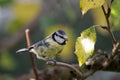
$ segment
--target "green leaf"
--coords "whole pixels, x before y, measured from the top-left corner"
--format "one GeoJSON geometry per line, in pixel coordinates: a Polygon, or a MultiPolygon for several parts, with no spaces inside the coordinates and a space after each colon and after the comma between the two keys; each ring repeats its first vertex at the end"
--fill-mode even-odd
{"type": "Polygon", "coordinates": [[[101,7],[105,2],[105,0],[80,0],[80,7],[82,11],[82,14],[84,14],[89,10],[94,8],[101,7]]]}
{"type": "Polygon", "coordinates": [[[120,24],[120,15],[119,17],[120,11],[120,7],[119,9],[120,5],[120,0],[114,0],[113,4],[112,5],[111,13],[112,21],[112,28],[113,30],[118,28],[120,24]]]}
{"type": "Polygon", "coordinates": [[[80,68],[82,65],[83,65],[88,58],[88,56],[89,58],[91,54],[92,55],[94,50],[94,46],[96,41],[96,32],[94,27],[91,27],[87,29],[82,32],[80,37],[77,38],[75,48],[75,53],[77,56],[80,68]]]}

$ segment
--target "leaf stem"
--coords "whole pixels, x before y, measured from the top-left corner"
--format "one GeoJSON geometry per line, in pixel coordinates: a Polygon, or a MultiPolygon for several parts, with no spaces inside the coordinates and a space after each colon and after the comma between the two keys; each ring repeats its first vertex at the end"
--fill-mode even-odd
{"type": "MultiPolygon", "coordinates": [[[[35,77],[36,80],[39,80],[37,72],[37,68],[35,62],[33,53],[29,52],[30,57],[32,64],[33,69],[35,77]]],[[[27,29],[25,31],[27,44],[28,48],[31,46],[30,38],[29,35],[29,31],[31,30],[27,29]]]]}

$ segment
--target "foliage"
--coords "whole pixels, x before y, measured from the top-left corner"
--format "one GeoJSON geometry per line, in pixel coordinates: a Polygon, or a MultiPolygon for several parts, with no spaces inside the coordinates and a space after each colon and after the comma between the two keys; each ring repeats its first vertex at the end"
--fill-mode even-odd
{"type": "MultiPolygon", "coordinates": [[[[12,47],[8,45],[13,45],[21,40],[17,39],[22,39],[24,35],[24,29],[27,27],[31,26],[33,27],[29,29],[36,34],[32,34],[32,39],[35,40],[39,39],[40,40],[43,36],[47,36],[48,34],[57,30],[57,29],[61,29],[65,31],[68,35],[69,40],[65,48],[60,56],[62,56],[62,60],[65,61],[68,59],[71,61],[75,61],[70,56],[74,54],[71,54],[75,47],[75,53],[77,57],[77,60],[75,56],[74,59],[79,61],[79,65],[77,67],[70,64],[65,63],[61,62],[56,62],[51,65],[56,66],[60,66],[68,68],[66,69],[65,70],[69,69],[68,71],[64,71],[64,69],[58,68],[60,67],[56,68],[60,71],[55,70],[51,70],[54,68],[49,67],[48,70],[43,71],[43,70],[40,71],[38,75],[34,72],[31,74],[27,76],[27,74],[23,77],[29,79],[35,79],[31,76],[34,76],[43,75],[44,79],[46,75],[48,80],[50,76],[51,80],[59,78],[55,75],[62,72],[65,73],[69,73],[70,79],[74,77],[75,80],[75,78],[83,80],[85,79],[94,73],[99,70],[106,70],[106,68],[111,67],[115,69],[118,68],[119,70],[119,67],[114,67],[110,65],[117,65],[117,64],[114,59],[116,59],[116,57],[119,57],[120,49],[119,51],[120,45],[120,41],[116,39],[111,29],[115,29],[119,28],[119,20],[120,22],[119,15],[120,11],[119,6],[120,1],[118,0],[80,0],[80,7],[82,11],[82,15],[88,12],[89,10],[94,9],[98,9],[98,6],[101,10],[101,12],[103,16],[102,18],[100,14],[95,12],[94,14],[98,14],[96,17],[96,21],[100,20],[104,22],[106,24],[99,24],[90,26],[89,28],[82,31],[82,28],[80,24],[85,21],[81,18],[81,22],[78,16],[74,10],[73,6],[67,7],[62,6],[65,1],[63,0],[58,1],[56,0],[51,0],[53,1],[47,0],[42,0],[46,2],[46,4],[42,6],[42,10],[41,12],[41,7],[39,4],[35,5],[29,4],[13,3],[12,8],[14,12],[13,16],[14,15],[15,19],[13,19],[12,23],[9,24],[6,29],[7,29],[8,34],[12,34],[7,38],[3,39],[0,44],[3,43],[2,47],[6,46],[5,47],[6,50],[1,53],[0,54],[0,68],[8,70],[12,70],[16,73],[15,69],[19,70],[15,68],[16,67],[16,63],[14,59],[8,51],[7,49],[12,47]],[[95,47],[96,43],[96,37],[99,37],[99,35],[96,35],[96,32],[95,27],[100,28],[107,32],[110,36],[111,37],[112,45],[110,44],[113,48],[109,49],[110,54],[103,54],[106,52],[102,51],[94,52],[95,47]],[[76,39],[75,37],[77,33],[78,32],[82,34],[76,39]],[[85,73],[80,71],[78,71],[84,68],[87,68],[85,73]],[[61,4],[56,6],[53,5],[60,2],[63,2],[61,6],[61,4]],[[37,15],[37,19],[33,20],[34,19],[36,15],[37,15]],[[41,14],[37,14],[39,12],[40,10],[41,14]],[[38,26],[39,26],[40,31],[38,30],[38,26]],[[39,19],[40,21],[39,25],[38,25],[39,19]],[[7,45],[5,44],[7,41],[8,43],[7,45]],[[53,75],[51,78],[51,72],[52,74],[53,75]],[[61,15],[61,11],[63,11],[63,12],[61,15]],[[23,25],[28,24],[27,26],[23,25]],[[96,53],[98,54],[96,56],[95,52],[96,53]],[[74,44],[75,42],[75,46],[74,48],[74,44]],[[66,14],[65,16],[62,15],[66,14]],[[53,7],[48,7],[51,6],[53,7]],[[57,13],[54,12],[59,12],[57,13]],[[104,21],[103,19],[104,16],[104,21]],[[18,41],[13,41],[16,40],[18,41]],[[86,65],[89,64],[91,65],[86,65]],[[72,70],[72,75],[71,73],[72,70]],[[37,28],[36,27],[37,24],[37,28]]],[[[29,67],[28,63],[29,59],[24,55],[21,55],[25,58],[21,57],[21,63],[19,61],[18,64],[26,63],[29,67]]],[[[1,0],[7,2],[0,2],[0,7],[4,4],[8,4],[6,3],[13,0],[1,0]]],[[[24,70],[26,67],[22,68],[20,65],[19,71],[24,71],[23,73],[25,72],[24,70]]],[[[102,42],[97,42],[100,44],[104,47],[105,42],[101,41],[102,42]]],[[[15,54],[15,52],[18,48],[18,45],[17,47],[15,46],[13,51],[15,54]]],[[[33,65],[33,71],[35,68],[38,72],[39,70],[35,67],[37,66],[33,65]]],[[[88,17],[88,21],[85,22],[85,24],[89,23],[91,21],[88,17]]],[[[16,60],[20,60],[17,54],[17,58],[15,55],[16,60]]],[[[64,73],[63,75],[59,77],[63,80],[64,73]]],[[[44,61],[39,60],[40,65],[44,61]]],[[[33,61],[31,58],[31,62],[34,62],[34,58],[33,61]]],[[[21,44],[19,47],[24,46],[20,43],[21,44]]],[[[111,68],[107,70],[113,71],[111,69],[111,68]]],[[[71,3],[74,4],[75,0],[71,3]]],[[[27,66],[27,70],[32,66],[28,68],[27,66]]],[[[65,77],[68,79],[68,76],[65,77]]],[[[25,44],[24,40],[23,43],[25,44]]],[[[86,28],[86,26],[83,27],[86,28]]],[[[109,48],[109,47],[110,46],[106,47],[109,48]]],[[[119,61],[119,59],[116,60],[119,61]]],[[[1,75],[0,78],[1,80],[1,75]]]]}
{"type": "Polygon", "coordinates": [[[119,28],[120,22],[120,15],[119,17],[120,12],[120,8],[118,7],[120,7],[119,3],[120,5],[120,0],[115,0],[112,5],[111,11],[112,23],[112,29],[114,30],[118,28],[119,28]]]}
{"type": "Polygon", "coordinates": [[[89,10],[94,8],[101,7],[105,2],[105,0],[80,0],[80,7],[82,11],[82,14],[84,14],[89,10]]]}
{"type": "Polygon", "coordinates": [[[96,41],[96,33],[94,27],[91,27],[87,29],[82,32],[80,37],[77,38],[75,48],[76,49],[75,53],[77,56],[79,64],[79,66],[82,66],[84,64],[88,57],[90,57],[90,55],[92,55],[94,50],[94,46],[96,41]]]}

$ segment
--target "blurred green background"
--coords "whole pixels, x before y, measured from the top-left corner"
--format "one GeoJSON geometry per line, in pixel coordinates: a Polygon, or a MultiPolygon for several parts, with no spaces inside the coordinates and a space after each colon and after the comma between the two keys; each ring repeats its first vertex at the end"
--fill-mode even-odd
{"type": "MultiPolygon", "coordinates": [[[[88,11],[88,13],[83,16],[81,15],[81,11],[79,7],[79,0],[0,0],[0,80],[13,80],[17,77],[29,72],[32,68],[30,60],[29,54],[16,54],[16,50],[21,49],[19,48],[27,47],[25,36],[25,29],[29,28],[30,30],[30,34],[31,42],[34,43],[38,41],[43,39],[46,36],[55,31],[59,29],[63,30],[68,34],[69,40],[65,48],[58,58],[57,56],[58,60],[63,62],[76,64],[77,62],[76,55],[75,57],[74,52],[75,42],[77,37],[80,36],[81,31],[82,31],[91,26],[95,24],[97,24],[106,25],[106,24],[101,8],[99,8],[92,10],[88,11]]],[[[95,49],[97,50],[100,49],[107,51],[105,52],[110,52],[112,48],[112,45],[111,40],[106,31],[103,30],[99,28],[97,28],[97,41],[95,49]]],[[[115,80],[119,80],[120,77],[118,77],[120,74],[113,73],[99,72],[98,72],[88,79],[89,80],[93,79],[96,80],[113,80],[115,79],[113,77],[117,78],[115,80]]],[[[116,8],[120,7],[118,6],[113,6],[113,10],[115,11],[111,11],[114,13],[111,17],[112,28],[114,31],[115,36],[116,34],[116,38],[119,38],[120,32],[119,23],[119,18],[115,17],[119,14],[119,11],[115,12],[116,8]],[[114,22],[112,21],[117,20],[114,22]]],[[[38,69],[42,69],[46,66],[45,62],[41,60],[35,59],[36,63],[37,63],[38,69]]],[[[116,2],[113,4],[117,4],[116,2]]]]}

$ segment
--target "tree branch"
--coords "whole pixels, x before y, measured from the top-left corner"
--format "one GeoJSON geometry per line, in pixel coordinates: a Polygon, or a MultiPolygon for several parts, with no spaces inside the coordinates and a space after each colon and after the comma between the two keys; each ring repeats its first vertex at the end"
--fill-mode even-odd
{"type": "Polygon", "coordinates": [[[55,66],[60,66],[68,68],[76,75],[77,79],[78,80],[83,80],[82,75],[82,74],[78,69],[71,65],[65,63],[59,62],[48,61],[47,64],[55,66]]]}
{"type": "MultiPolygon", "coordinates": [[[[102,10],[104,14],[106,21],[107,25],[106,29],[107,27],[107,30],[109,33],[112,40],[113,46],[116,44],[116,40],[112,31],[111,30],[110,22],[109,21],[109,17],[111,13],[111,7],[108,2],[109,1],[106,1],[107,7],[107,13],[105,10],[104,6],[102,4],[102,10]]],[[[112,4],[114,0],[111,0],[111,4],[112,4]]]]}
{"type": "Polygon", "coordinates": [[[110,66],[108,66],[102,70],[106,71],[117,72],[120,72],[120,66],[119,68],[120,64],[120,55],[116,55],[114,59],[113,59],[109,65],[110,66]]]}
{"type": "Polygon", "coordinates": [[[119,68],[120,64],[120,55],[118,54],[117,56],[116,52],[118,51],[116,51],[118,46],[120,45],[118,45],[115,47],[117,48],[112,51],[115,53],[114,56],[110,57],[107,56],[109,55],[103,52],[104,51],[99,50],[96,52],[95,52],[93,56],[86,61],[87,64],[84,65],[84,69],[87,71],[83,73],[83,77],[84,79],[95,73],[95,72],[99,70],[108,71],[116,72],[120,72],[120,66],[119,68]]]}
{"type": "MultiPolygon", "coordinates": [[[[40,80],[38,79],[37,68],[35,62],[33,53],[29,52],[30,57],[32,64],[33,69],[35,77],[36,80],[40,80]]],[[[28,48],[32,45],[31,44],[29,34],[29,29],[26,29],[25,31],[27,44],[28,48]]]]}
{"type": "Polygon", "coordinates": [[[110,30],[110,25],[108,16],[103,5],[102,6],[102,10],[104,14],[107,24],[107,26],[110,30]]]}
{"type": "Polygon", "coordinates": [[[118,52],[118,50],[120,46],[120,41],[118,42],[117,43],[112,50],[112,52],[110,56],[108,58],[103,64],[103,67],[106,68],[112,61],[117,54],[118,52]]]}

